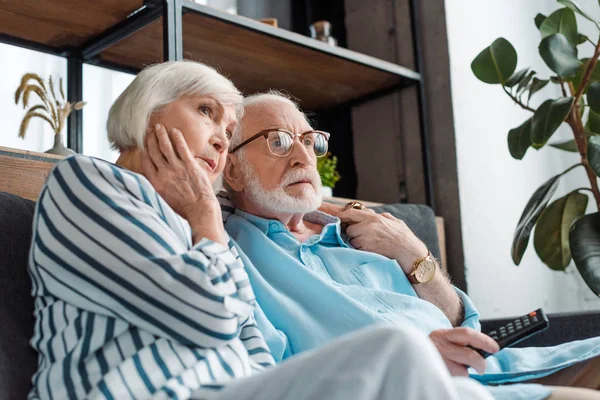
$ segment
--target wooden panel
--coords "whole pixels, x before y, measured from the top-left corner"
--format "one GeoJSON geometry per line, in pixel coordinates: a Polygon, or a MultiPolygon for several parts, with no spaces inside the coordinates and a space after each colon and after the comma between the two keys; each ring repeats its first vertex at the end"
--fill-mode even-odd
{"type": "Polygon", "coordinates": [[[73,0],[0,0],[0,34],[5,34],[55,47],[70,46],[78,46],[101,33],[113,25],[125,19],[129,14],[143,6],[143,0],[95,0],[91,1],[73,0]]]}
{"type": "Polygon", "coordinates": [[[0,191],[7,192],[32,200],[37,200],[39,194],[46,180],[48,175],[54,164],[63,158],[59,156],[20,150],[2,147],[0,147],[0,191]]]}
{"type": "MultiPolygon", "coordinates": [[[[331,107],[395,85],[412,83],[419,79],[418,74],[400,66],[342,48],[333,47],[298,34],[266,25],[248,18],[233,16],[204,7],[196,6],[205,13],[189,12],[183,16],[184,53],[186,58],[206,63],[215,67],[234,82],[246,95],[273,88],[287,91],[301,100],[301,107],[314,110],[331,107]]],[[[145,66],[162,60],[162,18],[149,25],[102,53],[101,58],[106,61],[139,69],[145,66]]]]}

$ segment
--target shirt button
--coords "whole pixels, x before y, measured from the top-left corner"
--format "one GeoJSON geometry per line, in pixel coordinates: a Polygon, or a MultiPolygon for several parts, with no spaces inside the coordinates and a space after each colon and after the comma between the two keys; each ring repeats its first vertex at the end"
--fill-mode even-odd
{"type": "Polygon", "coordinates": [[[271,229],[276,230],[278,227],[279,226],[275,223],[271,223],[270,226],[271,229]]]}
{"type": "Polygon", "coordinates": [[[376,311],[381,314],[386,313],[386,310],[384,309],[379,309],[376,311]]]}

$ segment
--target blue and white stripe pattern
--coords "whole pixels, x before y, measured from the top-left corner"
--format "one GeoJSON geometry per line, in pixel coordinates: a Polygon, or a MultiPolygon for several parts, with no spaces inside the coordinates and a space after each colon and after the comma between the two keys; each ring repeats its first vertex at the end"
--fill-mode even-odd
{"type": "Polygon", "coordinates": [[[34,377],[30,399],[189,399],[219,388],[232,379],[249,376],[275,363],[253,317],[255,300],[245,269],[231,241],[228,248],[205,239],[193,245],[190,225],[172,210],[144,177],[102,160],[77,155],[63,160],[53,169],[41,194],[36,208],[29,266],[35,303],[35,329],[31,344],[40,353],[38,370],[34,377]]]}

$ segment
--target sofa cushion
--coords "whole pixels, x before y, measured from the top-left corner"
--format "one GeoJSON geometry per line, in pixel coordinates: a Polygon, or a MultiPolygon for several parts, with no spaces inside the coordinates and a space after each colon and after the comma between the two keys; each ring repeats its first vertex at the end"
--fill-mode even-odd
{"type": "Polygon", "coordinates": [[[34,350],[29,346],[29,340],[32,336],[34,319],[33,314],[34,308],[30,281],[27,270],[27,262],[32,230],[32,220],[35,203],[17,196],[0,191],[0,352],[0,399],[25,399],[31,387],[31,376],[35,372],[37,364],[37,356],[34,350]]]}

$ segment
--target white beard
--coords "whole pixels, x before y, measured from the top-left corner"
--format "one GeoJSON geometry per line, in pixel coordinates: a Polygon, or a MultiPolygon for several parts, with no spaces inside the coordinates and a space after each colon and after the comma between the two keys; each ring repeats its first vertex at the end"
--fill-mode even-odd
{"type": "Polygon", "coordinates": [[[321,186],[321,182],[316,169],[305,170],[301,169],[294,169],[287,172],[284,176],[279,186],[273,190],[266,190],[260,182],[253,166],[248,163],[244,160],[242,170],[245,180],[245,187],[244,191],[248,201],[259,208],[272,213],[288,213],[292,214],[301,213],[303,214],[317,210],[322,201],[321,186]],[[303,179],[309,179],[312,185],[305,185],[299,195],[292,196],[286,192],[285,186],[303,179]]]}

